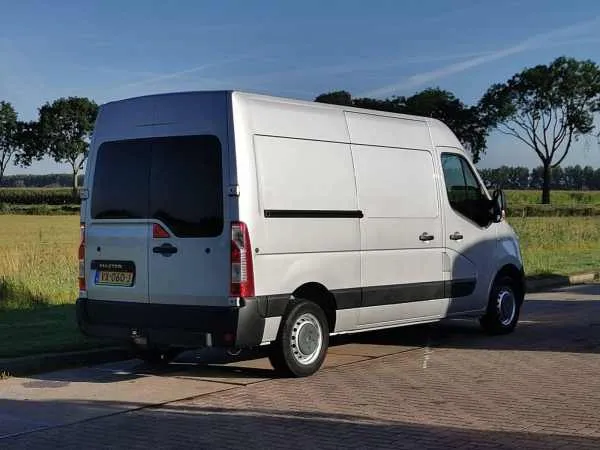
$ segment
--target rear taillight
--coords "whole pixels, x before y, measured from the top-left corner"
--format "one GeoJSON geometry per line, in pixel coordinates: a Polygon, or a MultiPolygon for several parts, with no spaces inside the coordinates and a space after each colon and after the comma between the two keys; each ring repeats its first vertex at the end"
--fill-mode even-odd
{"type": "Polygon", "coordinates": [[[246,298],[254,296],[254,277],[251,245],[247,226],[242,222],[233,222],[231,226],[231,280],[230,295],[233,297],[239,297],[246,298]]]}
{"type": "Polygon", "coordinates": [[[170,235],[168,231],[159,224],[155,223],[154,225],[153,223],[153,238],[155,239],[159,239],[170,238],[170,235]]]}
{"type": "Polygon", "coordinates": [[[80,243],[78,253],[79,271],[79,275],[78,275],[80,296],[85,295],[87,288],[86,289],[85,268],[85,245],[86,241],[85,230],[85,224],[81,222],[80,227],[80,234],[81,232],[80,243]]]}

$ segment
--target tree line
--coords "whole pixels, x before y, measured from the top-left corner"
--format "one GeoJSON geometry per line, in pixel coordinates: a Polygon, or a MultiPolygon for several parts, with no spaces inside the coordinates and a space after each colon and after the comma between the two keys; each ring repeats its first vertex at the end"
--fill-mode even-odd
{"type": "MultiPolygon", "coordinates": [[[[594,61],[560,57],[548,64],[540,64],[523,70],[502,83],[493,84],[475,105],[467,105],[449,91],[438,88],[428,88],[411,96],[398,96],[382,99],[364,97],[355,98],[348,91],[338,90],[320,94],[314,100],[318,102],[430,117],[442,120],[453,130],[474,161],[478,162],[487,149],[487,138],[493,129],[512,137],[538,156],[541,163],[542,203],[550,203],[550,190],[562,182],[552,178],[558,175],[557,170],[568,155],[574,142],[594,132],[594,116],[600,109],[600,69],[594,61]]],[[[19,120],[14,107],[8,102],[0,102],[0,183],[9,163],[27,167],[34,161],[50,157],[56,162],[69,164],[72,170],[71,183],[75,195],[80,180],[79,176],[87,158],[89,142],[98,110],[94,101],[84,97],[67,97],[45,104],[39,109],[37,119],[29,122],[19,120]]]]}
{"type": "MultiPolygon", "coordinates": [[[[47,174],[33,175],[29,174],[11,175],[4,176],[0,182],[0,187],[5,188],[61,188],[72,187],[73,182],[72,175],[67,173],[61,173],[57,174],[47,174]]],[[[82,186],[84,176],[83,174],[79,174],[77,182],[78,186],[82,186]]]]}
{"type": "Polygon", "coordinates": [[[71,167],[71,184],[74,197],[76,196],[82,170],[88,155],[89,143],[98,111],[98,106],[94,101],[84,97],[57,98],[53,103],[47,102],[38,109],[38,119],[31,121],[22,121],[11,103],[4,101],[0,101],[0,186],[7,168],[11,163],[23,167],[28,167],[35,161],[39,161],[46,157],[52,158],[55,162],[67,164],[71,167]]]}
{"type": "MultiPolygon", "coordinates": [[[[481,175],[487,185],[497,187],[504,189],[532,189],[539,190],[543,188],[544,180],[544,168],[541,166],[531,169],[520,166],[500,166],[502,167],[491,169],[478,169],[481,175]]],[[[554,190],[600,190],[600,168],[595,169],[590,166],[584,166],[576,165],[563,167],[559,166],[551,169],[551,181],[550,188],[554,190]]]]}

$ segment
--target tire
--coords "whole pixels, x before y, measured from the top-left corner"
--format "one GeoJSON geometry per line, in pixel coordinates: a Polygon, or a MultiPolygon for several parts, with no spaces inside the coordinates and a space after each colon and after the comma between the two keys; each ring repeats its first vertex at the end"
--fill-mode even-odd
{"type": "Polygon", "coordinates": [[[514,279],[508,276],[501,276],[496,279],[491,290],[487,308],[485,315],[480,319],[480,323],[485,332],[492,335],[496,335],[507,334],[513,332],[518,322],[521,308],[523,301],[523,295],[520,291],[517,284],[514,279]]]}
{"type": "Polygon", "coordinates": [[[321,367],[326,356],[329,343],[329,329],[327,319],[322,308],[313,302],[306,300],[298,300],[291,308],[284,318],[277,341],[270,346],[269,353],[269,360],[278,375],[289,377],[305,377],[316,373],[321,367]]]}

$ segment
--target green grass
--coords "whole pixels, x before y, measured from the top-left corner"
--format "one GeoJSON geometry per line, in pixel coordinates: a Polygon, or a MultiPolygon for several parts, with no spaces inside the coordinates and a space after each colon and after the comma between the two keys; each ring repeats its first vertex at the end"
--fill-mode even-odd
{"type": "Polygon", "coordinates": [[[565,275],[600,268],[600,217],[557,217],[549,218],[533,217],[531,218],[509,218],[509,221],[519,236],[527,275],[554,274],[565,275]]]}
{"type": "MultiPolygon", "coordinates": [[[[551,204],[555,206],[596,206],[600,205],[600,191],[565,191],[551,190],[551,204]]],[[[541,201],[541,191],[537,190],[506,190],[508,205],[526,205],[539,204],[541,201]]]]}
{"type": "MultiPolygon", "coordinates": [[[[77,248],[79,240],[79,216],[64,216],[0,215],[0,312],[0,358],[29,355],[39,353],[84,349],[114,343],[86,338],[77,329],[74,306],[77,295],[77,248]]],[[[600,268],[600,217],[547,217],[525,218],[511,217],[509,221],[520,237],[527,275],[552,274],[567,274],[600,268]]]]}
{"type": "Polygon", "coordinates": [[[8,310],[0,311],[0,359],[5,358],[18,357],[51,352],[63,352],[81,350],[108,345],[110,342],[91,339],[84,336],[78,331],[75,315],[75,306],[71,304],[64,304],[21,310],[8,310]]]}
{"type": "Polygon", "coordinates": [[[24,309],[46,304],[57,304],[72,303],[77,296],[77,249],[79,238],[79,216],[41,216],[7,215],[0,217],[0,290],[0,309],[24,309]]]}
{"type": "Polygon", "coordinates": [[[79,238],[79,216],[43,216],[5,215],[0,217],[0,298],[0,358],[22,356],[46,352],[81,349],[99,346],[101,342],[86,338],[77,329],[74,304],[77,294],[77,249],[79,238]]]}

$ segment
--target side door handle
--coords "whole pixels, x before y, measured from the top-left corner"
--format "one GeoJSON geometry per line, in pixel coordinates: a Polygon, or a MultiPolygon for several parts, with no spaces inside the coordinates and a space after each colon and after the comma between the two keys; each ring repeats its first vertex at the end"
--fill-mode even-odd
{"type": "Polygon", "coordinates": [[[433,235],[429,235],[427,232],[423,232],[419,237],[419,240],[424,241],[430,241],[434,239],[434,237],[433,235]]]}
{"type": "Polygon", "coordinates": [[[451,240],[461,240],[463,239],[463,235],[458,232],[455,232],[449,236],[451,240]]]}
{"type": "Polygon", "coordinates": [[[168,243],[165,243],[160,246],[154,247],[153,250],[154,253],[161,254],[164,256],[170,256],[175,253],[177,253],[178,249],[174,246],[173,245],[168,243]]]}

